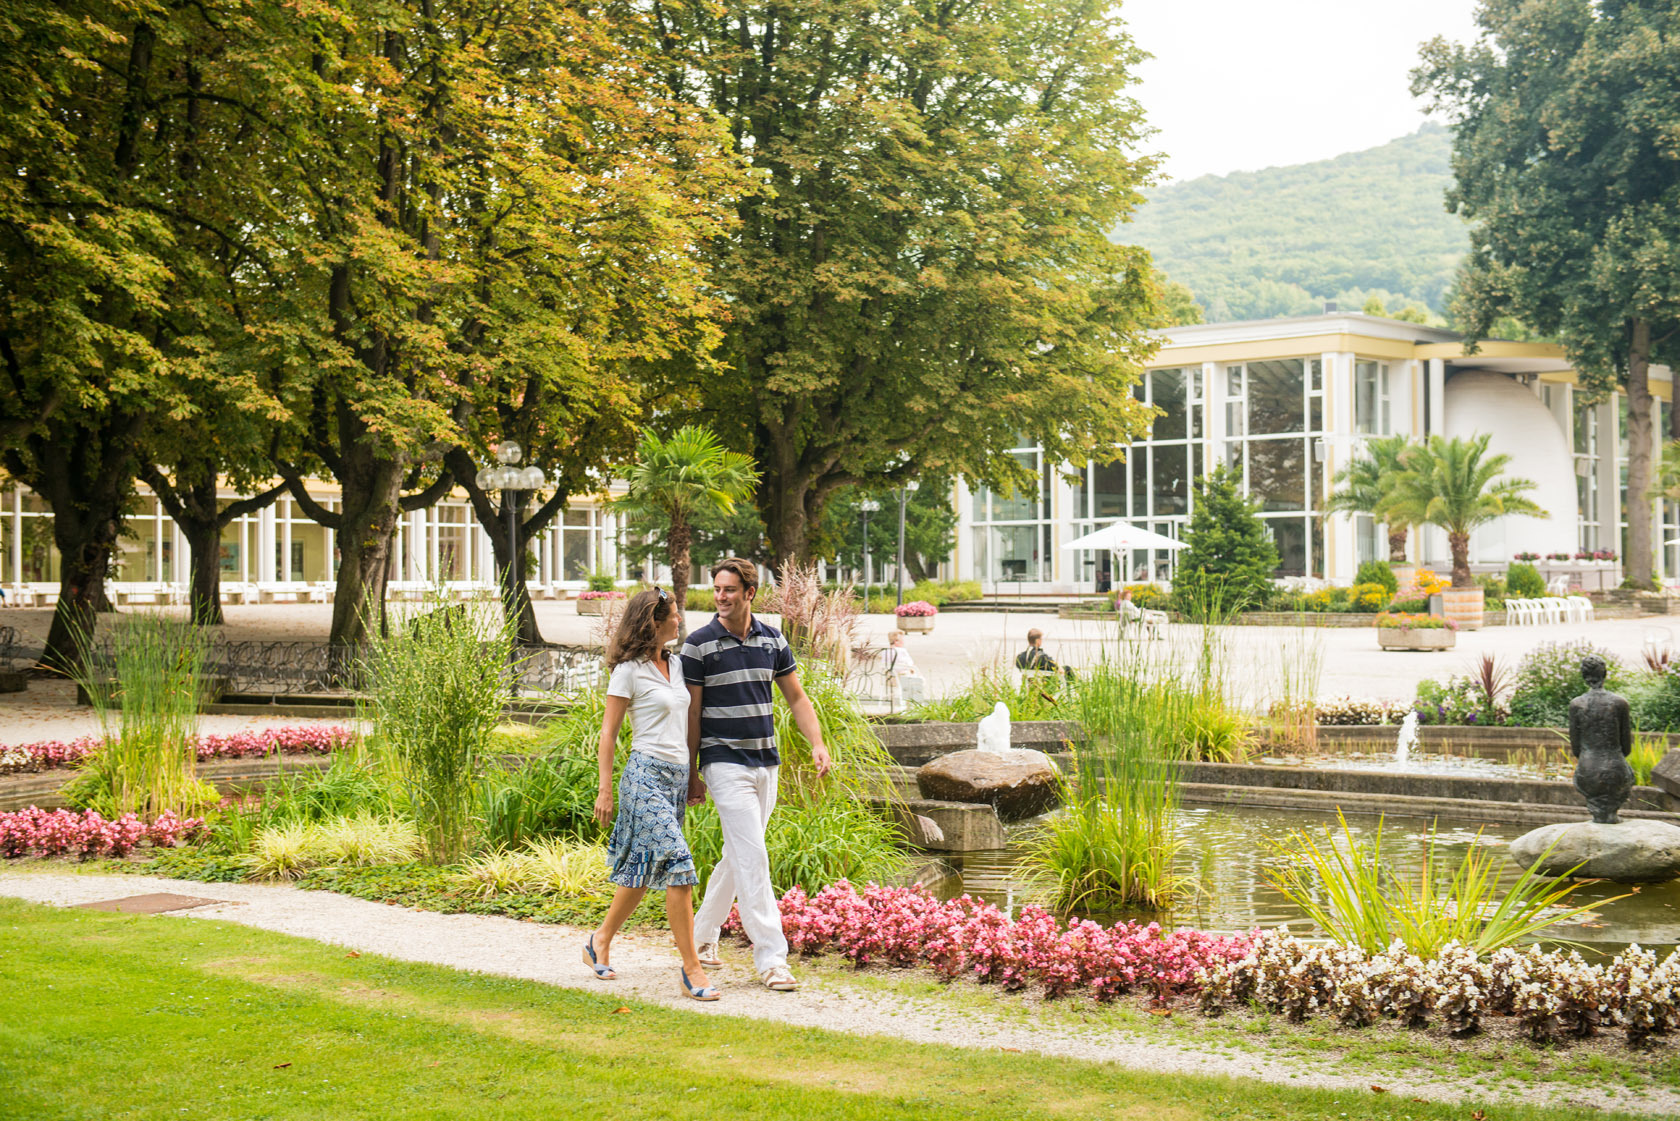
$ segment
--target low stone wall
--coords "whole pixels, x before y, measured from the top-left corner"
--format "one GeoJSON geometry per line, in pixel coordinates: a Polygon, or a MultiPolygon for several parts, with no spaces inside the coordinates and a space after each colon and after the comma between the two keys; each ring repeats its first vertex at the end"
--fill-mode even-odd
{"type": "MultiPolygon", "coordinates": [[[[327,769],[331,761],[329,756],[280,754],[261,758],[213,761],[201,764],[198,769],[199,776],[225,794],[244,788],[260,790],[266,782],[283,774],[327,769]]],[[[58,792],[77,773],[70,769],[55,769],[0,777],[0,811],[14,811],[33,805],[43,809],[61,808],[67,804],[58,792]]]]}
{"type": "MultiPolygon", "coordinates": [[[[1493,759],[1506,759],[1522,753],[1546,752],[1568,748],[1567,734],[1564,729],[1545,727],[1480,727],[1464,725],[1419,725],[1418,750],[1431,753],[1493,759]]],[[[1316,729],[1318,748],[1325,750],[1391,752],[1395,749],[1399,731],[1399,725],[1319,725],[1316,729]]],[[[1286,749],[1271,728],[1257,728],[1256,740],[1260,746],[1286,749]]],[[[1664,735],[1641,733],[1646,738],[1662,738],[1671,747],[1680,746],[1680,734],[1671,733],[1664,735]]]]}
{"type": "MultiPolygon", "coordinates": [[[[928,722],[916,723],[881,724],[874,726],[877,736],[897,762],[904,766],[919,766],[942,755],[976,747],[978,734],[978,723],[928,722]]],[[[1011,723],[1011,747],[1037,750],[1054,755],[1065,751],[1067,742],[1079,735],[1079,726],[1073,722],[1051,721],[1019,721],[1011,723]]]]}

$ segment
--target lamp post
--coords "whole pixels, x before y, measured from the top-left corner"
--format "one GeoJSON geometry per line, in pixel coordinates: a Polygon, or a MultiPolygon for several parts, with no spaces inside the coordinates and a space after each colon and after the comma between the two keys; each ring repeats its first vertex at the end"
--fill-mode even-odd
{"type": "Polygon", "coordinates": [[[482,468],[475,477],[475,483],[482,491],[501,491],[507,519],[509,558],[504,580],[503,600],[510,618],[515,611],[514,592],[516,585],[516,565],[520,563],[518,512],[520,492],[543,488],[547,481],[544,472],[537,466],[518,467],[524,452],[516,442],[508,440],[498,445],[496,453],[498,466],[482,468]]]}
{"type": "Polygon", "coordinates": [[[908,494],[916,492],[919,485],[916,481],[907,481],[898,490],[899,505],[898,516],[898,536],[896,565],[897,569],[897,605],[902,607],[904,590],[904,558],[906,519],[906,506],[908,494]]]}
{"type": "Polygon", "coordinates": [[[872,498],[866,498],[859,502],[859,508],[863,514],[863,561],[865,581],[865,602],[868,598],[870,582],[870,560],[868,530],[869,515],[880,509],[880,503],[872,498]]]}

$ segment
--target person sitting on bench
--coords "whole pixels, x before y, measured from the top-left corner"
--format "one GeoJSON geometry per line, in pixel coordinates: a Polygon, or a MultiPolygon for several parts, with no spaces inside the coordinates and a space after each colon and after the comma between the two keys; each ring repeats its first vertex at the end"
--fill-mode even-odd
{"type": "Polygon", "coordinates": [[[1072,670],[1065,670],[1042,648],[1043,632],[1037,628],[1032,628],[1027,633],[1028,648],[1016,657],[1015,664],[1019,670],[1034,672],[1065,673],[1071,678],[1072,670]]]}

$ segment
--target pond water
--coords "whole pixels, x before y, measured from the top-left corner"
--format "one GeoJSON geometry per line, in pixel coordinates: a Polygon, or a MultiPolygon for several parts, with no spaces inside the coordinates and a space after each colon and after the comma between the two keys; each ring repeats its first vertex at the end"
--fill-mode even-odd
{"type": "MultiPolygon", "coordinates": [[[[1311,923],[1265,880],[1265,867],[1282,862],[1278,852],[1293,835],[1309,830],[1321,837],[1326,827],[1338,828],[1334,814],[1249,808],[1187,807],[1179,811],[1176,828],[1185,842],[1178,859],[1179,869],[1193,878],[1194,889],[1173,912],[1091,916],[1108,921],[1127,917],[1226,933],[1289,925],[1300,935],[1316,934],[1311,923]]],[[[1604,906],[1555,928],[1558,936],[1612,955],[1633,942],[1658,950],[1680,944],[1680,881],[1633,887],[1600,882],[1581,885],[1574,894],[1578,904],[1604,900],[1604,906]],[[1617,901],[1612,897],[1631,891],[1635,893],[1617,901]]],[[[943,898],[967,893],[1005,907],[1044,901],[1045,893],[1022,867],[1019,845],[1004,849],[951,855],[941,876],[929,875],[922,881],[943,898]]],[[[1436,826],[1437,864],[1450,874],[1471,844],[1503,847],[1532,827],[1490,824],[1478,831],[1479,823],[1441,819],[1436,826]]],[[[1430,837],[1429,821],[1390,817],[1381,823],[1384,861],[1403,873],[1416,875],[1430,837]]],[[[1379,818],[1355,815],[1347,820],[1356,837],[1370,836],[1379,828],[1379,818]]],[[[1520,872],[1501,852],[1496,867],[1508,885],[1520,872]]]]}
{"type": "Polygon", "coordinates": [[[1346,753],[1299,755],[1272,754],[1257,760],[1259,764],[1315,768],[1432,775],[1473,778],[1518,778],[1568,781],[1572,776],[1574,761],[1565,755],[1536,753],[1507,760],[1440,754],[1412,754],[1401,764],[1392,753],[1346,753]]]}

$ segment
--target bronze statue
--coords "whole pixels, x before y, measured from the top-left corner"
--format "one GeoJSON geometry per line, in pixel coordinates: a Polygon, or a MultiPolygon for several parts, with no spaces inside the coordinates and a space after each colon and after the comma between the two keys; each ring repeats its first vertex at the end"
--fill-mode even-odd
{"type": "Polygon", "coordinates": [[[1621,821],[1617,812],[1631,794],[1634,784],[1634,773],[1627,760],[1632,748],[1632,728],[1629,704],[1623,697],[1603,690],[1607,669],[1603,659],[1596,655],[1588,655],[1581,661],[1581,671],[1590,691],[1571,700],[1569,712],[1570,751],[1578,760],[1574,775],[1574,784],[1584,797],[1592,813],[1592,821],[1599,824],[1617,824],[1621,821]]]}

